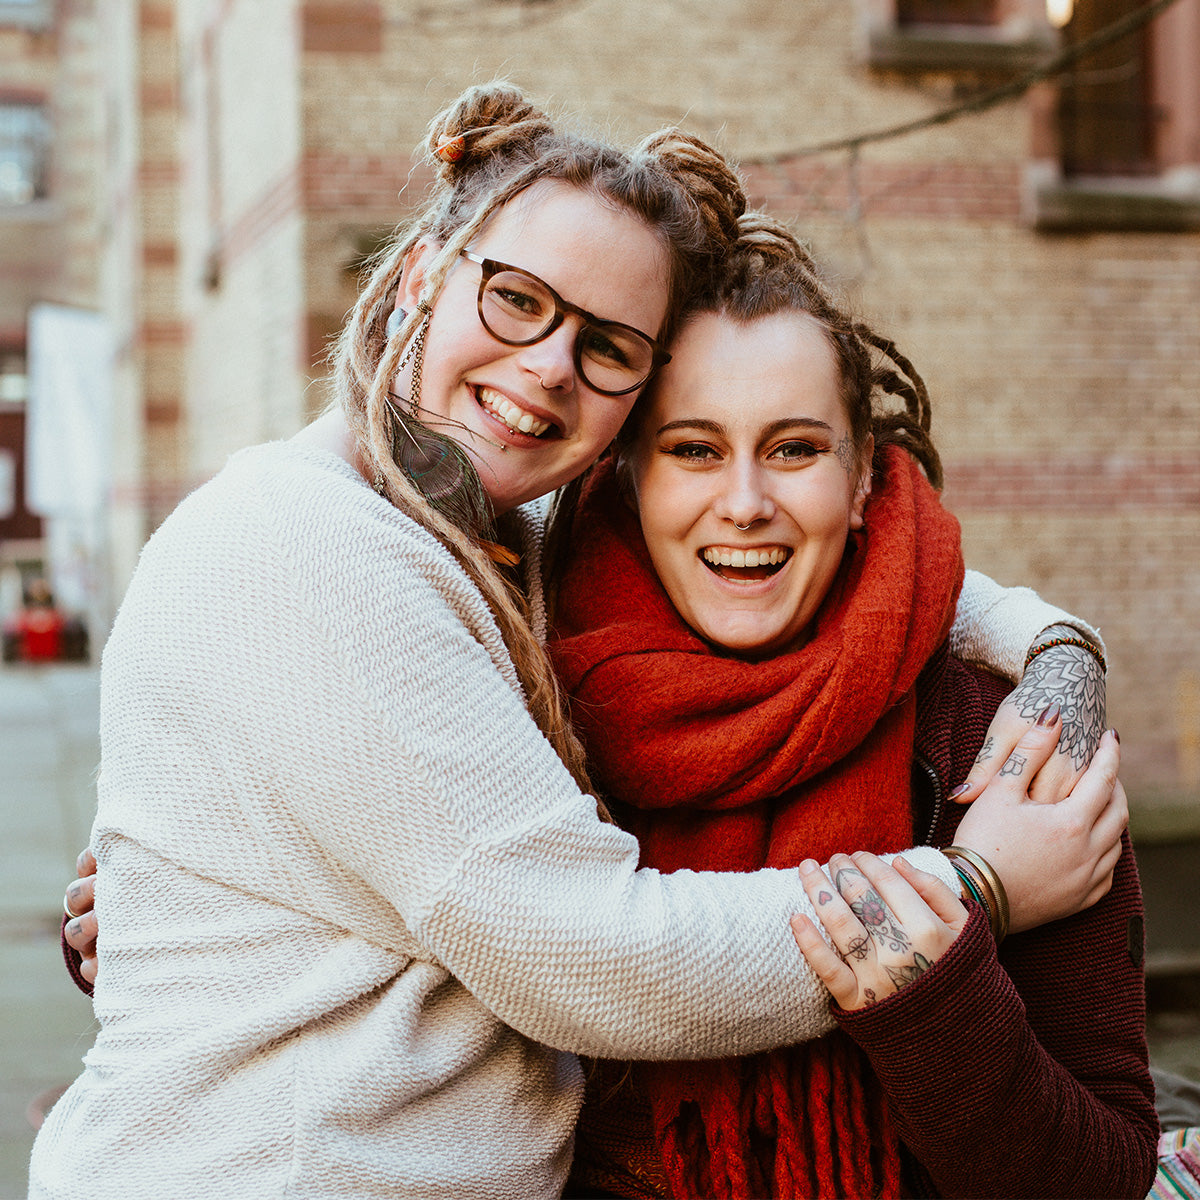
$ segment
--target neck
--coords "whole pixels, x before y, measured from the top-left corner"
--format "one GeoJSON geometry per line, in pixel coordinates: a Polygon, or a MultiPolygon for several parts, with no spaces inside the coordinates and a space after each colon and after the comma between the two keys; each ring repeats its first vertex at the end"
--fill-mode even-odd
{"type": "Polygon", "coordinates": [[[352,466],[367,482],[373,485],[374,477],[359,448],[357,440],[350,429],[340,408],[334,408],[327,411],[304,428],[292,438],[294,442],[337,455],[352,466]]]}

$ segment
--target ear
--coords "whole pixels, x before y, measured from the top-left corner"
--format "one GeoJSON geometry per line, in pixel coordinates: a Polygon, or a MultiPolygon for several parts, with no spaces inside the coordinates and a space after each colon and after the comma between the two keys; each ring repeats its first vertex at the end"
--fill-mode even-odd
{"type": "Polygon", "coordinates": [[[871,493],[872,485],[872,467],[874,448],[874,436],[869,434],[862,448],[861,461],[862,465],[852,501],[850,527],[853,532],[863,529],[865,506],[871,493]]]}
{"type": "Polygon", "coordinates": [[[411,247],[406,256],[397,291],[396,308],[413,311],[422,295],[427,271],[441,248],[439,244],[429,238],[422,238],[411,247]]]}

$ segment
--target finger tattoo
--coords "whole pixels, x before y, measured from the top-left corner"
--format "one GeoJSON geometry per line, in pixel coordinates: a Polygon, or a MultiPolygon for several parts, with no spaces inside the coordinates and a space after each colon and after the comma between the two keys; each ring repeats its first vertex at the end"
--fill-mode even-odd
{"type": "Polygon", "coordinates": [[[1020,777],[1028,760],[1014,753],[1008,758],[999,771],[999,776],[1005,776],[1020,777]]]}
{"type": "MultiPolygon", "coordinates": [[[[866,890],[849,902],[850,908],[863,926],[868,936],[894,953],[901,953],[911,945],[908,935],[895,921],[885,902],[876,890],[868,884],[866,890]]],[[[854,884],[856,880],[867,880],[857,869],[845,868],[838,872],[835,884],[845,897],[846,887],[854,884]]]]}
{"type": "Polygon", "coordinates": [[[870,950],[870,938],[864,935],[853,940],[847,948],[846,952],[846,956],[852,957],[858,961],[862,961],[868,957],[870,950]]]}

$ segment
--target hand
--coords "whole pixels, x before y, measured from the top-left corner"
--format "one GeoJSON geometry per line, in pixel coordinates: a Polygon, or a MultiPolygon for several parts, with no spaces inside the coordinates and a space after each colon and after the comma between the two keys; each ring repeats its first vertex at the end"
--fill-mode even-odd
{"type": "Polygon", "coordinates": [[[1121,837],[1129,821],[1125,792],[1118,780],[1119,742],[1114,731],[1104,733],[1094,759],[1070,794],[1058,803],[1042,804],[1028,796],[1029,785],[1053,752],[1060,724],[1057,719],[1029,727],[988,787],[970,807],[955,833],[955,843],[975,850],[989,862],[1005,885],[1010,905],[1010,931],[1015,933],[1070,915],[1096,903],[1111,887],[1113,871],[1121,852],[1121,837]]]}
{"type": "Polygon", "coordinates": [[[77,916],[67,922],[64,932],[65,940],[82,958],[80,973],[90,984],[95,982],[98,967],[97,946],[98,922],[94,910],[94,889],[97,866],[95,858],[90,849],[85,849],[78,857],[76,866],[78,878],[67,887],[65,898],[71,909],[77,916]]]}
{"type": "Polygon", "coordinates": [[[807,859],[799,866],[802,883],[833,944],[831,949],[808,917],[798,915],[791,918],[792,933],[807,961],[841,1007],[849,1011],[863,1008],[893,994],[923,974],[952,944],[965,925],[969,914],[963,904],[940,880],[911,866],[900,856],[890,865],[870,853],[857,853],[852,856],[835,855],[828,866],[836,887],[816,862],[807,859]]]}
{"type": "MultiPolygon", "coordinates": [[[[953,797],[960,804],[973,801],[1004,763],[1030,723],[1051,705],[1059,705],[1062,721],[1062,733],[1054,753],[1037,774],[1029,794],[1034,801],[1049,803],[1065,798],[1077,784],[1096,751],[1105,726],[1106,676],[1096,656],[1077,646],[1065,645],[1045,649],[1030,663],[1016,689],[1003,702],[990,725],[987,736],[961,792],[953,797]]],[[[1066,626],[1052,626],[1039,635],[1039,642],[1061,635],[1079,637],[1078,631],[1066,626]]]]}

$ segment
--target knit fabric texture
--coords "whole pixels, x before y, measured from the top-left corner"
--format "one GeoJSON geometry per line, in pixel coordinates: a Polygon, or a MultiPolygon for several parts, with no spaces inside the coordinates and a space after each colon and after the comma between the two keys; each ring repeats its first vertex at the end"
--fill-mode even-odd
{"type": "MultiPolygon", "coordinates": [[[[997,950],[984,911],[973,902],[967,927],[932,968],[892,997],[856,1012],[837,1012],[840,1026],[861,1045],[890,1098],[899,1134],[915,1159],[908,1195],[962,1197],[1145,1197],[1154,1177],[1158,1127],[1145,1035],[1143,912],[1134,853],[1126,834],[1111,890],[1097,904],[1072,917],[1009,936],[997,950]]],[[[1006,686],[944,653],[931,662],[918,685],[917,755],[934,771],[943,793],[965,777],[1006,686]]],[[[945,804],[933,834],[936,844],[950,844],[965,809],[945,804]]]]}
{"type": "MultiPolygon", "coordinates": [[[[599,820],[527,713],[514,669],[487,605],[446,548],[379,497],[341,459],[285,442],[245,451],[181,505],[148,543],[103,656],[99,808],[93,836],[103,951],[94,1000],[101,1028],[82,1075],[50,1114],[34,1145],[31,1196],[134,1200],[140,1197],[553,1197],[562,1189],[583,1085],[575,1053],[614,1058],[720,1057],[805,1040],[831,1027],[826,996],[797,954],[787,916],[811,909],[792,870],[730,875],[638,871],[636,840],[599,820]]],[[[525,521],[525,582],[539,608],[539,529],[525,521]]],[[[921,865],[947,876],[945,858],[930,850],[921,865]]]]}

